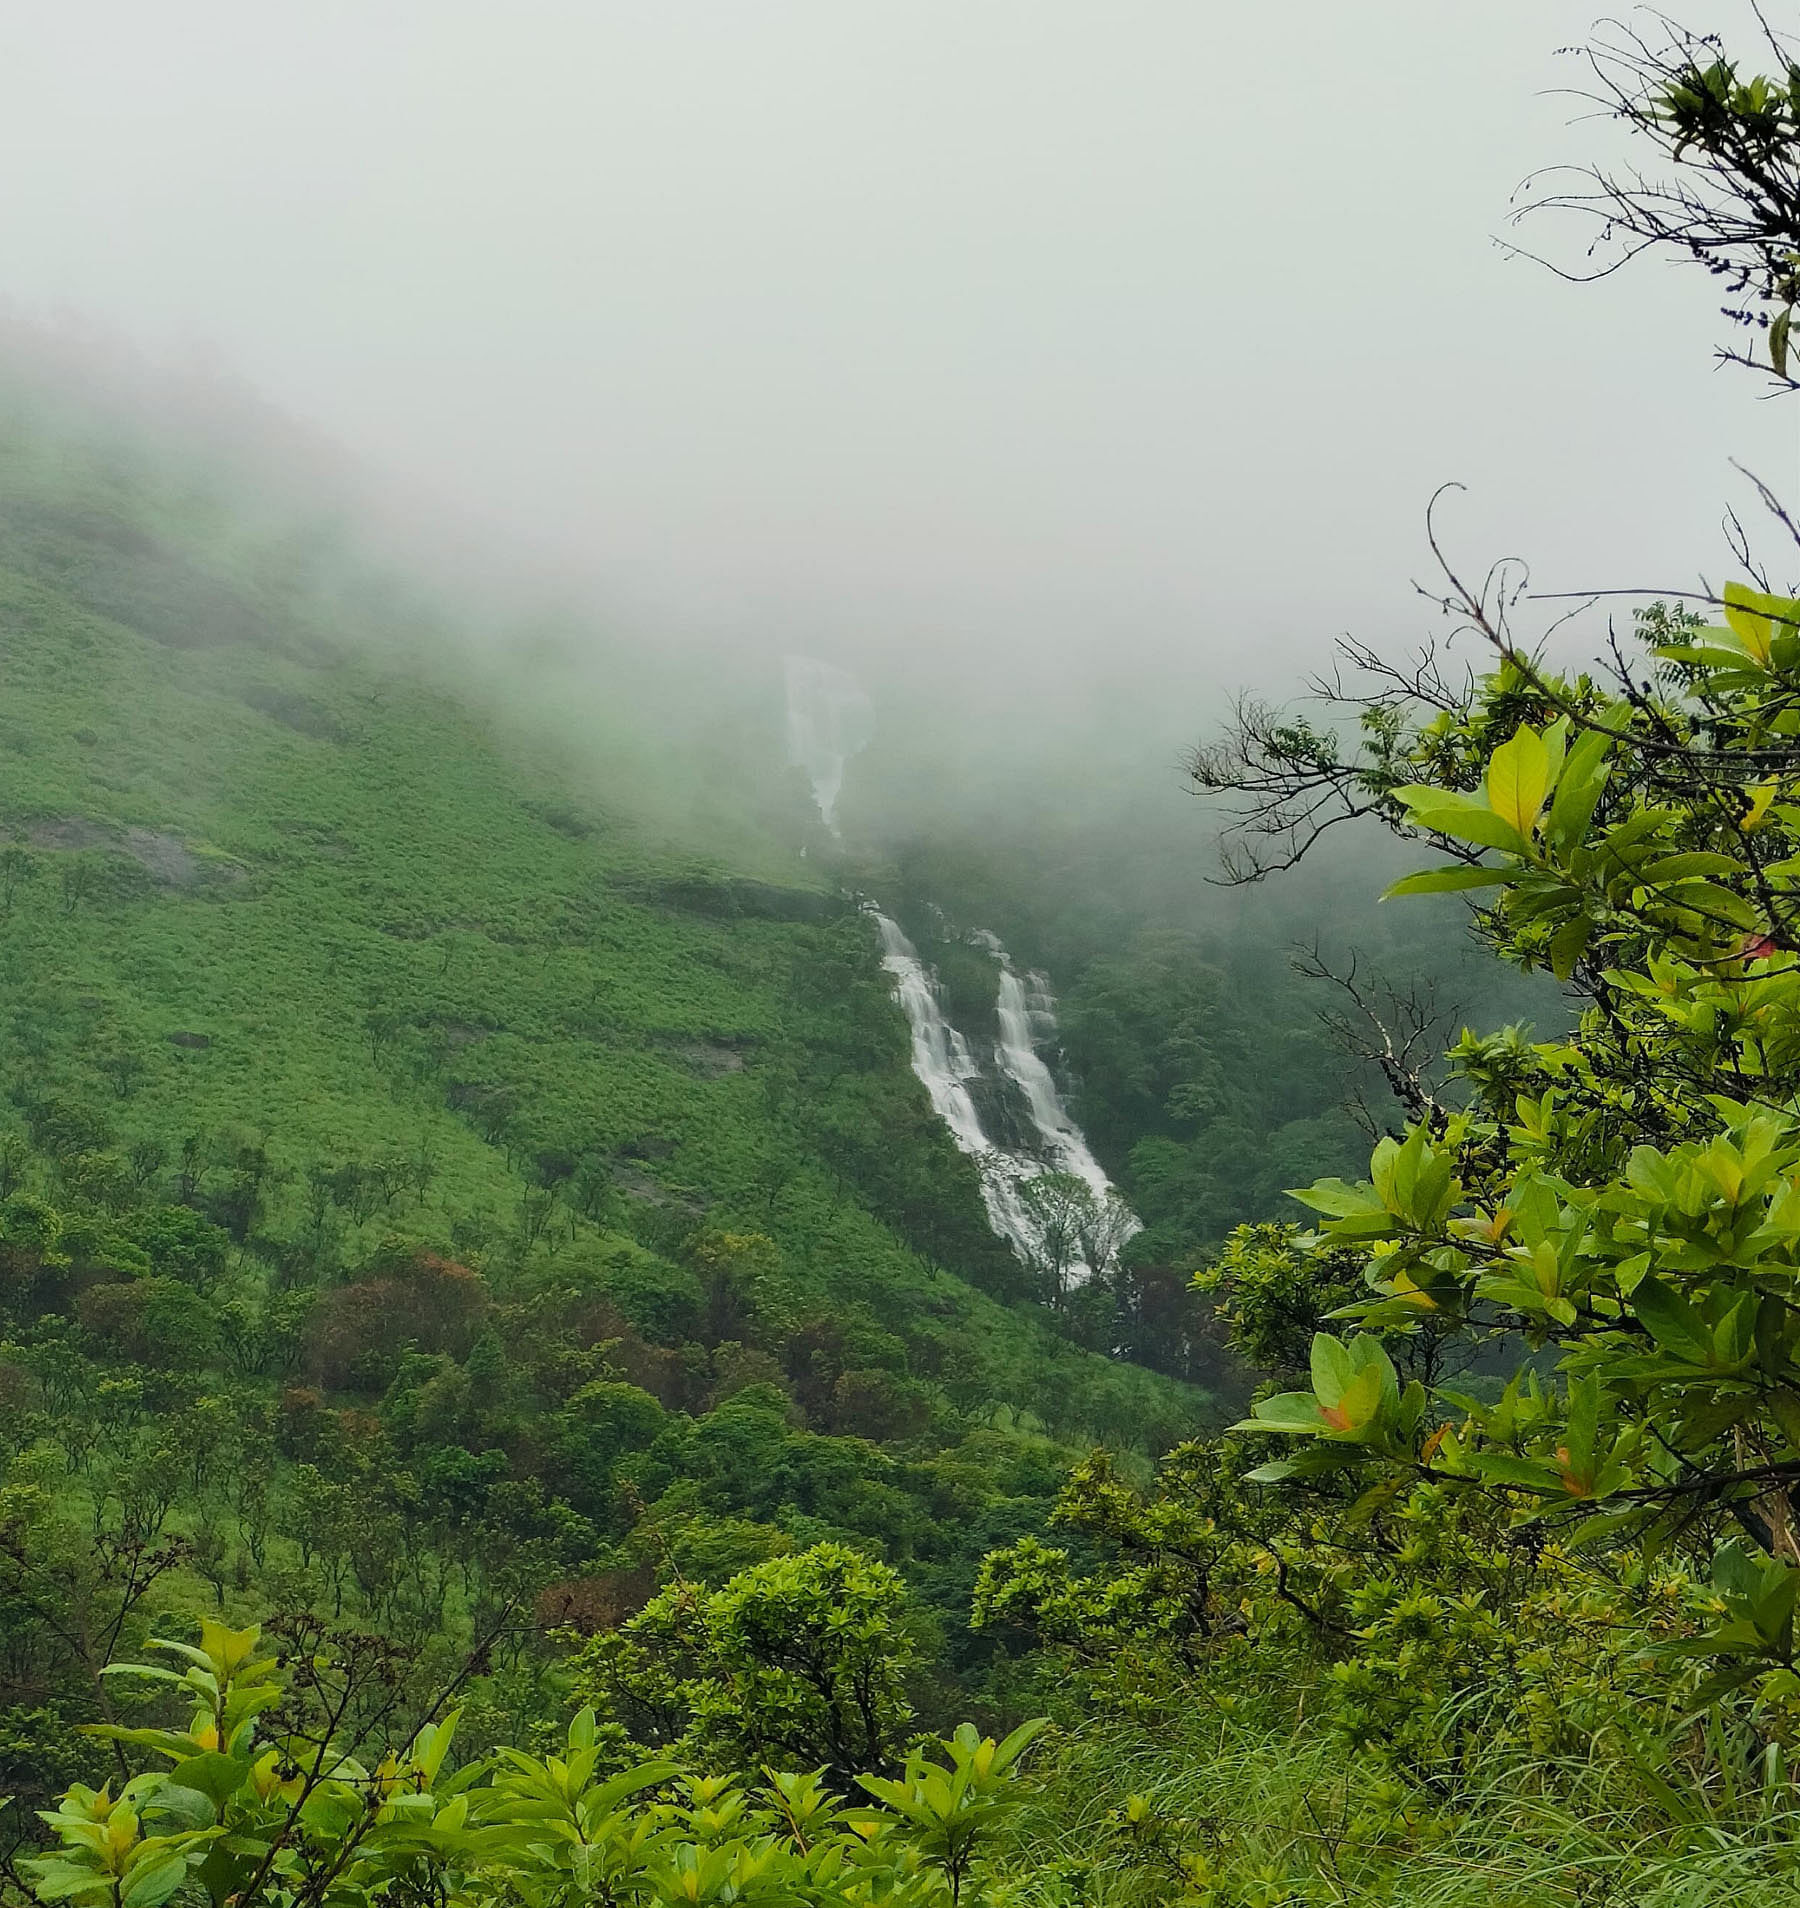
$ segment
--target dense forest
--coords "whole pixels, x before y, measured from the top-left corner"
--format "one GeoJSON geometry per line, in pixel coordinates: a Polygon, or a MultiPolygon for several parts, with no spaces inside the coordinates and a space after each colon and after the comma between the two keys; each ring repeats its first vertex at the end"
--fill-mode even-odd
{"type": "MultiPolygon", "coordinates": [[[[562,666],[580,632],[534,632],[532,682],[513,694],[475,632],[262,478],[39,367],[8,372],[0,509],[0,1890],[80,1908],[532,1908],[640,1904],[1771,1902],[1790,1899],[1800,1855],[1800,1537],[1800,605],[1759,568],[1686,606],[1650,600],[1588,666],[1551,667],[1502,578],[1440,585],[1469,667],[1358,652],[1327,716],[1249,704],[1187,760],[1194,839],[1225,829],[1224,885],[1127,812],[926,826],[879,792],[900,770],[873,750],[842,841],[824,841],[762,709],[665,719],[648,664],[595,696],[562,666]],[[995,1012],[993,934],[1058,981],[1057,1078],[1143,1227],[1067,1292],[989,1227],[978,1168],[931,1110],[864,897],[904,920],[961,1026],[995,1012]]],[[[1666,26],[1597,56],[1611,106],[1669,177],[1595,182],[1606,228],[1729,274],[1734,357],[1789,394],[1800,189],[1800,66],[1756,79],[1703,38],[1666,26]]]]}

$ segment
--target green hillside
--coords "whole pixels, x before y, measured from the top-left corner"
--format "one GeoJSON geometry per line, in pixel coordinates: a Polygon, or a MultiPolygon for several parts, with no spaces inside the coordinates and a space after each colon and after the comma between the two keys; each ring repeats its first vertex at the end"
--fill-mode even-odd
{"type": "MultiPolygon", "coordinates": [[[[1274,707],[1247,698],[1188,770],[1214,802],[1188,838],[1139,769],[1061,774],[1066,746],[1032,720],[964,780],[953,720],[888,697],[836,843],[784,767],[765,660],[515,610],[469,550],[427,563],[455,616],[363,552],[404,531],[281,429],[37,370],[0,386],[0,1908],[1741,1908],[1794,1901],[1800,1840],[1800,595],[1778,593],[1733,514],[1734,575],[1674,601],[1542,602],[1513,563],[1443,578],[1460,650],[1341,649],[1342,669],[1274,707]],[[972,1049],[1015,1014],[1003,959],[1055,976],[1061,1088],[1143,1227],[1070,1176],[1041,1175],[1034,1273],[990,1234],[975,1172],[930,1113],[859,893],[915,937],[972,1049]],[[1269,896],[1202,893],[1197,866],[1221,820],[1252,872],[1306,866],[1269,896]],[[1072,1240],[1095,1272],[1056,1291],[1072,1240]]],[[[1734,360],[1794,392],[1800,70],[1771,25],[1772,77],[1661,17],[1597,29],[1586,69],[1646,162],[1538,203],[1600,213],[1606,242],[1698,260],[1728,286],[1734,360]]]]}
{"type": "Polygon", "coordinates": [[[1191,1410],[1193,1401],[1096,1360],[1069,1357],[1036,1320],[970,1289],[1018,1281],[981,1219],[974,1173],[928,1114],[865,922],[791,858],[791,886],[738,876],[726,861],[656,851],[598,790],[535,766],[470,705],[360,657],[335,637],[328,602],[256,577],[259,551],[182,542],[152,482],[127,487],[63,458],[47,496],[40,461],[7,484],[0,555],[0,822],[13,842],[2,938],[12,1012],[0,1051],[6,1092],[43,1153],[70,1119],[91,1125],[84,1165],[44,1161],[103,1195],[114,1161],[164,1193],[197,1148],[202,1198],[223,1210],[246,1151],[258,1157],[254,1212],[234,1225],[249,1260],[320,1276],[360,1263],[392,1231],[515,1280],[550,1262],[584,1268],[642,1327],[678,1306],[691,1281],[658,1254],[699,1227],[766,1233],[781,1249],[762,1301],[777,1329],[818,1308],[892,1339],[883,1358],[963,1407],[1004,1399],[1085,1434],[1191,1410]],[[146,1175],[128,1163],[159,1144],[168,1161],[146,1175]]]}
{"type": "Polygon", "coordinates": [[[595,699],[594,760],[530,714],[530,696],[495,700],[493,661],[366,566],[295,560],[305,536],[167,463],[47,429],[13,442],[0,479],[0,1419],[10,1468],[0,1489],[0,1626],[7,1650],[0,1783],[28,1794],[90,1765],[64,1725],[109,1711],[100,1663],[111,1645],[198,1609],[310,1611],[449,1650],[500,1609],[547,1627],[671,1569],[701,1581],[831,1538],[899,1565],[920,1597],[925,1681],[978,1686],[994,1653],[966,1632],[969,1595],[984,1551],[1043,1526],[1074,1449],[1095,1440],[1149,1452],[1205,1419],[1204,1393],[1072,1345],[985,1225],[975,1174],[929,1111],[868,922],[781,837],[782,775],[740,797],[704,772],[678,821],[666,793],[692,766],[673,758],[633,808],[646,750],[632,706],[595,699]],[[77,1637],[45,1613],[68,1605],[92,1617],[77,1637]]]}

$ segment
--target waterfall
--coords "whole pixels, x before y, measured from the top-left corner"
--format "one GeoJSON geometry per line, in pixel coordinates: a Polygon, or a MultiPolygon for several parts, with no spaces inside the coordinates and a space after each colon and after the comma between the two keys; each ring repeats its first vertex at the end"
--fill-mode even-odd
{"type": "MultiPolygon", "coordinates": [[[[895,921],[865,903],[879,930],[884,963],[910,1027],[912,1067],[959,1149],[976,1160],[989,1224],[1031,1264],[1040,1263],[1045,1234],[1020,1192],[1021,1183],[1053,1173],[1074,1175],[1089,1188],[1110,1217],[1114,1246],[1139,1227],[1117,1196],[1064,1103],[1036,1042],[1055,1031],[1055,1006],[1046,977],[1035,972],[1021,978],[996,936],[976,936],[998,962],[997,1040],[985,1064],[944,1014],[934,976],[895,921]],[[974,1089],[1004,1087],[1027,1115],[1009,1145],[1001,1145],[987,1132],[974,1089]]],[[[807,775],[822,821],[837,836],[836,812],[849,760],[869,743],[874,707],[861,685],[843,669],[816,658],[791,653],[784,659],[788,761],[807,775]]],[[[1064,1267],[1064,1277],[1078,1281],[1092,1270],[1078,1261],[1064,1267]]]]}
{"type": "Polygon", "coordinates": [[[986,1136],[968,1084],[981,1075],[966,1039],[945,1018],[934,981],[917,952],[897,924],[878,910],[871,909],[883,945],[883,967],[894,977],[897,994],[911,1030],[913,1069],[960,1150],[977,1160],[985,1203],[991,1227],[1028,1257],[1036,1250],[1036,1232],[1017,1190],[1017,1182],[1037,1170],[1033,1163],[997,1148],[986,1136]]]}
{"type": "Polygon", "coordinates": [[[784,660],[787,712],[787,748],[789,764],[806,772],[822,819],[835,836],[837,832],[836,811],[849,759],[867,745],[872,729],[872,702],[859,683],[843,669],[816,658],[790,654],[784,660]]]}
{"type": "MultiPolygon", "coordinates": [[[[1072,1174],[1084,1181],[1103,1205],[1118,1197],[1062,1100],[1049,1069],[1036,1049],[1036,1033],[1054,1030],[1054,1003],[1043,975],[1029,975],[1029,992],[995,936],[978,936],[1000,963],[997,1008],[1000,1037],[993,1050],[993,1071],[1018,1089],[1037,1139],[1032,1150],[1000,1146],[986,1133],[970,1085],[984,1076],[967,1039],[946,1018],[933,976],[896,922],[871,906],[883,949],[883,965],[892,977],[911,1031],[913,1069],[959,1148],[977,1161],[989,1223],[1031,1263],[1038,1263],[1043,1236],[1019,1190],[1021,1182],[1054,1172],[1072,1174]]],[[[1138,1229],[1138,1222],[1115,1204],[1123,1237],[1138,1229]]],[[[1065,1272],[1076,1283],[1090,1275],[1091,1267],[1076,1261],[1065,1272]]]]}
{"type": "Polygon", "coordinates": [[[1029,995],[1002,947],[988,936],[1001,966],[997,1013],[1002,1036],[996,1053],[1000,1066],[1022,1092],[1047,1158],[1057,1170],[1079,1176],[1102,1202],[1115,1191],[1063,1102],[1051,1072],[1036,1049],[1036,1033],[1055,1031],[1054,1000],[1041,973],[1028,976],[1033,988],[1029,995]]]}

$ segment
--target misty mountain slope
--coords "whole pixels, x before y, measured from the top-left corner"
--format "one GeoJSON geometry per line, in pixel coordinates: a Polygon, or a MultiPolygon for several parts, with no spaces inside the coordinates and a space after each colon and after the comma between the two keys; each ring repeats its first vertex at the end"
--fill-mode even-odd
{"type": "MultiPolygon", "coordinates": [[[[1192,1416],[1195,1394],[1067,1348],[1033,1315],[976,1290],[1014,1291],[1018,1273],[983,1225],[973,1170],[939,1128],[907,1066],[907,1040],[863,919],[794,869],[792,882],[658,843],[656,834],[521,748],[518,719],[490,720],[339,638],[331,595],[312,591],[210,503],[187,518],[132,475],[45,496],[14,466],[0,492],[0,831],[6,837],[0,1085],[44,1191],[120,1206],[147,1195],[186,1199],[218,1218],[277,1283],[331,1282],[373,1259],[388,1236],[477,1264],[497,1289],[555,1276],[591,1287],[649,1341],[698,1337],[705,1300],[686,1242],[707,1230],[774,1241],[740,1337],[772,1347],[819,1314],[869,1333],[870,1360],[952,1401],[1010,1400],[1069,1430],[1133,1435],[1192,1416]]],[[[389,656],[417,650],[417,631],[399,631],[389,656]]]]}

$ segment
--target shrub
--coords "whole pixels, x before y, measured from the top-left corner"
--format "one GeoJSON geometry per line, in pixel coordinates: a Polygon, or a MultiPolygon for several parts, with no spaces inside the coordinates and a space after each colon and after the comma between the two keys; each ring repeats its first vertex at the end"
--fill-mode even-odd
{"type": "Polygon", "coordinates": [[[218,1324],[209,1305],[193,1290],[176,1279],[154,1276],[125,1282],[98,1284],[83,1292],[77,1304],[78,1320],[107,1353],[124,1360],[164,1370],[199,1371],[217,1360],[220,1350],[218,1324]]]}
{"type": "Polygon", "coordinates": [[[424,1251],[385,1261],[378,1272],[323,1296],[318,1303],[309,1326],[309,1365],[315,1380],[331,1389],[385,1390],[407,1349],[464,1357],[479,1335],[487,1308],[487,1294],[479,1276],[467,1267],[424,1251]]]}
{"type": "Polygon", "coordinates": [[[229,1234],[187,1206],[157,1206],[130,1213],[115,1223],[114,1233],[139,1248],[155,1271],[178,1279],[202,1292],[210,1291],[225,1269],[230,1243],[229,1234]]]}
{"type": "Polygon", "coordinates": [[[891,1568],[837,1543],[754,1565],[711,1593],[684,1582],[670,1586],[615,1631],[592,1638],[572,1662],[577,1688],[615,1715],[639,1740],[675,1746],[715,1767],[768,1764],[824,1767],[846,1792],[861,1773],[892,1771],[913,1717],[905,1680],[917,1657],[903,1581],[891,1568]]]}

